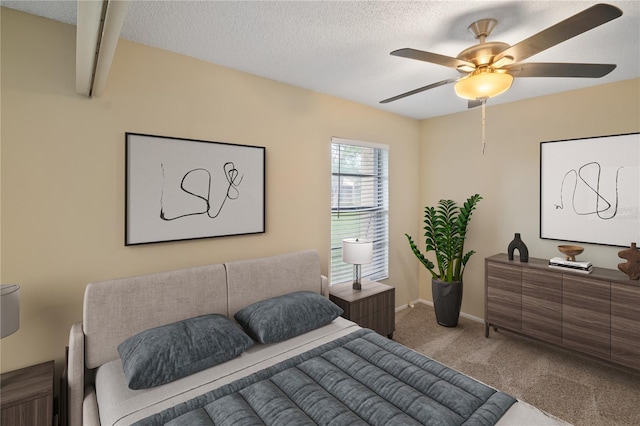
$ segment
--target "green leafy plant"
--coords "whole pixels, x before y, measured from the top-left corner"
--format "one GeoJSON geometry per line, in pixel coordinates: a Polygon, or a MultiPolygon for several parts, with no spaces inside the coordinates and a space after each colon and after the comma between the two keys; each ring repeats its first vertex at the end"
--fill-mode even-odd
{"type": "Polygon", "coordinates": [[[405,234],[413,252],[420,261],[430,272],[435,279],[439,279],[446,282],[461,281],[467,263],[475,251],[464,252],[464,244],[467,233],[467,228],[476,205],[482,198],[479,194],[475,194],[468,198],[461,208],[452,200],[440,200],[437,207],[425,207],[424,221],[425,225],[426,252],[435,251],[437,269],[433,262],[425,257],[415,243],[410,235],[405,234]]]}

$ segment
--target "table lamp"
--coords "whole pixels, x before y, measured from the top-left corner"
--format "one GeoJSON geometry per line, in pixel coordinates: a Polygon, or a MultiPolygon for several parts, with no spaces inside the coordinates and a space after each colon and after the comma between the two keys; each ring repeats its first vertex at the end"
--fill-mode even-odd
{"type": "Polygon", "coordinates": [[[371,240],[357,238],[342,239],[342,258],[345,263],[349,263],[354,265],[354,274],[353,289],[357,290],[361,290],[361,265],[372,262],[373,250],[373,245],[371,240]]]}
{"type": "Polygon", "coordinates": [[[17,331],[19,327],[20,313],[20,287],[17,285],[0,285],[0,338],[6,337],[17,331]]]}

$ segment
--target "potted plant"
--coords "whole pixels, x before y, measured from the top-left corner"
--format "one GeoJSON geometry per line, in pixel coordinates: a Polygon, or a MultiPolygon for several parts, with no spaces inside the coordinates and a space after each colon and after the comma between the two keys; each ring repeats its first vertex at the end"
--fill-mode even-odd
{"type": "Polygon", "coordinates": [[[453,327],[457,326],[462,299],[463,283],[463,274],[467,263],[475,251],[464,252],[464,244],[467,232],[467,227],[478,202],[483,198],[476,194],[468,198],[461,208],[452,200],[439,200],[437,207],[425,207],[424,223],[425,223],[426,252],[435,251],[437,266],[425,257],[416,245],[410,235],[405,234],[413,252],[420,261],[429,271],[432,275],[432,291],[435,313],[438,324],[448,327],[453,327]]]}

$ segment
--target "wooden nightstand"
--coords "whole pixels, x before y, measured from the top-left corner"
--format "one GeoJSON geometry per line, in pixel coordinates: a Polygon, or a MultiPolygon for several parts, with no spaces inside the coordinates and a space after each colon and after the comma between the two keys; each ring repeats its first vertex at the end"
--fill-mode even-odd
{"type": "Polygon", "coordinates": [[[344,310],[343,317],[357,323],[362,327],[371,329],[384,336],[392,338],[395,327],[395,288],[390,286],[362,278],[362,290],[353,290],[352,283],[348,283],[336,285],[330,287],[330,300],[344,310]]]}
{"type": "Polygon", "coordinates": [[[54,361],[50,361],[2,374],[0,380],[0,386],[1,426],[51,426],[53,418],[54,361]]]}

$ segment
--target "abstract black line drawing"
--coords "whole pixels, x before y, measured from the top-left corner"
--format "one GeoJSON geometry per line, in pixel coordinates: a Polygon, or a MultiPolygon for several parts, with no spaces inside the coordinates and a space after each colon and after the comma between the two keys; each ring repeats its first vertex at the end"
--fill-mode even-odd
{"type": "Polygon", "coordinates": [[[611,200],[613,204],[605,197],[601,191],[602,166],[596,161],[584,164],[577,169],[571,169],[563,176],[560,188],[560,200],[559,204],[555,204],[555,209],[564,209],[565,190],[567,182],[567,178],[574,178],[571,194],[571,207],[574,213],[579,216],[594,215],[603,220],[609,220],[614,218],[617,213],[619,202],[619,195],[618,184],[620,171],[623,167],[618,167],[615,174],[615,200],[611,200]],[[591,194],[594,198],[588,206],[586,210],[578,207],[576,200],[576,194],[580,189],[585,190],[591,194]],[[589,181],[585,174],[585,169],[591,168],[595,167],[595,184],[589,181]]]}
{"type": "Polygon", "coordinates": [[[640,241],[640,133],[624,134],[540,142],[540,238],[561,241],[628,247],[631,242],[640,241]]]}
{"type": "Polygon", "coordinates": [[[265,147],[130,133],[126,133],[125,220],[125,245],[132,245],[227,236],[265,233],[265,147]]]}
{"type": "Polygon", "coordinates": [[[180,182],[180,189],[184,192],[204,202],[204,209],[201,211],[196,211],[170,217],[165,214],[164,203],[164,189],[165,181],[164,164],[161,165],[163,176],[163,185],[160,200],[160,213],[159,215],[162,220],[169,221],[192,216],[206,214],[209,218],[214,219],[219,216],[227,200],[234,200],[238,198],[240,194],[238,188],[242,181],[242,175],[240,175],[233,162],[226,162],[223,167],[224,172],[228,185],[223,199],[216,211],[212,214],[211,209],[212,187],[212,178],[211,174],[207,169],[201,168],[197,168],[186,172],[180,182]],[[185,181],[191,176],[199,172],[204,173],[207,181],[206,185],[207,189],[206,194],[198,194],[190,190],[186,186],[185,181]]]}

